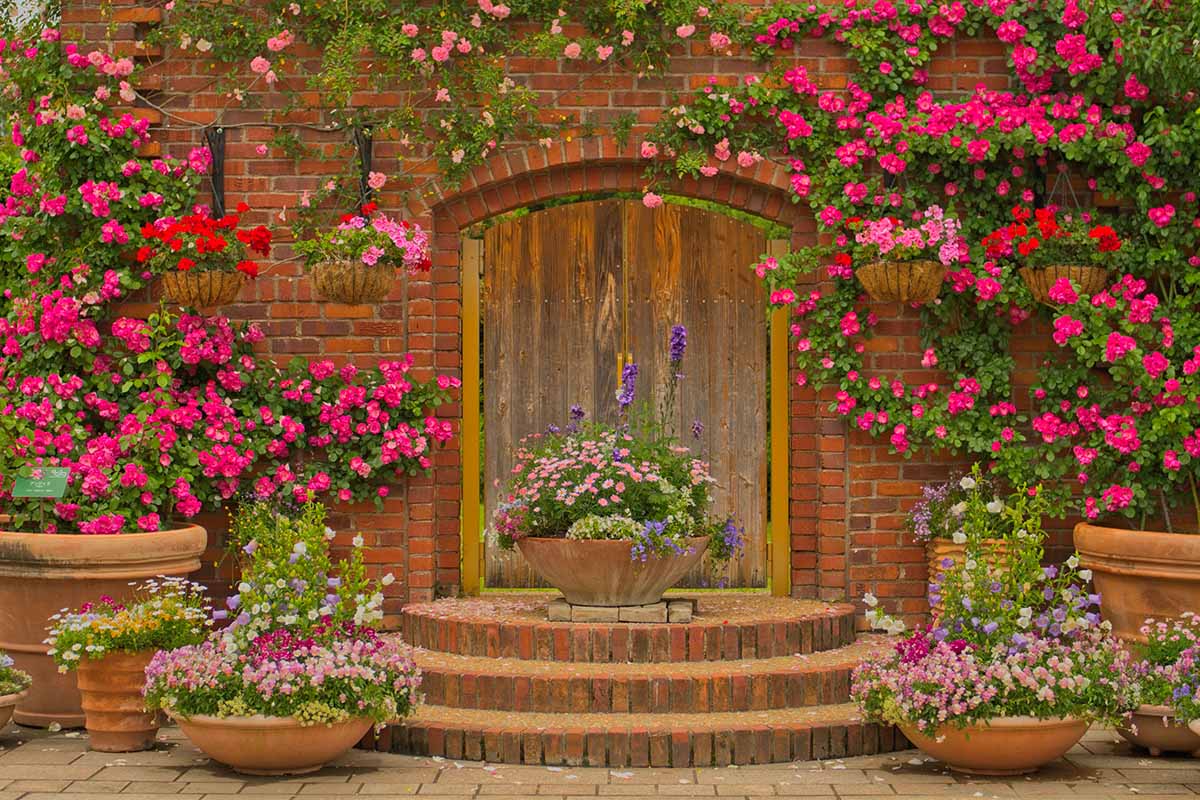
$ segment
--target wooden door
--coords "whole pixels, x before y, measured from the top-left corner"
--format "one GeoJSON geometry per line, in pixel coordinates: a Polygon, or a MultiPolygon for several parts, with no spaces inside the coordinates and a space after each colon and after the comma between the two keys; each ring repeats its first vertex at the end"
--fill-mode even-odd
{"type": "MultiPolygon", "coordinates": [[[[666,347],[671,326],[683,323],[690,332],[677,406],[682,437],[710,462],[718,484],[714,513],[731,514],[745,527],[746,551],[717,575],[705,565],[687,578],[687,586],[761,587],[766,585],[767,390],[766,309],[765,296],[749,268],[768,248],[761,229],[712,211],[668,204],[651,211],[635,201],[608,200],[554,207],[498,223],[484,233],[481,301],[482,351],[484,521],[489,520],[512,466],[511,448],[525,435],[565,422],[571,405],[578,403],[592,419],[613,420],[616,415],[615,391],[621,358],[632,357],[640,366],[639,388],[659,400],[667,375],[666,347]],[[695,441],[689,432],[694,419],[702,420],[704,433],[695,441]]],[[[488,587],[543,586],[518,553],[506,553],[488,542],[485,559],[485,582],[488,587]]]]}

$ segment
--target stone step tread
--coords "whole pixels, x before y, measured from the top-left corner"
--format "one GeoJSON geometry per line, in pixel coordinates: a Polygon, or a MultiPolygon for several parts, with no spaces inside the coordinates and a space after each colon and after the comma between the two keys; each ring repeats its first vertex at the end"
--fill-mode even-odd
{"type": "Polygon", "coordinates": [[[856,708],[848,703],[815,708],[762,713],[652,714],[636,715],[604,714],[565,715],[498,712],[462,711],[435,706],[421,707],[413,718],[366,737],[360,746],[381,751],[509,764],[625,767],[696,767],[779,763],[886,753],[910,747],[903,735],[891,726],[861,721],[856,708]]]}
{"type": "Polygon", "coordinates": [[[853,702],[829,705],[764,711],[649,714],[592,713],[572,714],[497,711],[449,708],[444,706],[422,705],[404,724],[410,726],[442,725],[462,729],[521,731],[560,730],[606,730],[666,732],[684,730],[713,732],[750,729],[761,726],[778,727],[815,726],[863,722],[857,707],[853,702]]]}
{"type": "Polygon", "coordinates": [[[795,673],[852,667],[864,660],[889,649],[895,643],[895,638],[881,635],[861,635],[855,643],[836,649],[807,654],[797,654],[755,659],[684,662],[619,663],[607,662],[565,662],[461,655],[422,649],[414,651],[414,658],[419,667],[425,672],[544,678],[563,680],[574,678],[626,678],[671,677],[706,678],[714,675],[795,673]]]}
{"type": "Polygon", "coordinates": [[[553,596],[517,594],[448,599],[406,606],[401,613],[403,636],[410,644],[429,650],[481,657],[564,662],[646,663],[758,659],[831,650],[853,643],[856,637],[853,605],[842,603],[830,603],[748,594],[698,595],[698,612],[691,623],[642,624],[613,622],[597,623],[549,622],[546,608],[553,596]]]}

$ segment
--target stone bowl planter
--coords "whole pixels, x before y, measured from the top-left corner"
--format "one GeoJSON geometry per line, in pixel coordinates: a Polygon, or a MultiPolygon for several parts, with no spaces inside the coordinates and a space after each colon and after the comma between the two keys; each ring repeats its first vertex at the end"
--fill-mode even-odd
{"type": "Polygon", "coordinates": [[[1082,565],[1092,571],[1096,590],[1103,598],[1101,613],[1112,625],[1115,633],[1127,642],[1141,643],[1147,641],[1139,630],[1147,618],[1167,619],[1180,618],[1184,611],[1200,609],[1200,536],[1102,527],[1081,522],[1074,528],[1074,543],[1082,565]]]}
{"type": "Polygon", "coordinates": [[[1186,753],[1200,758],[1200,733],[1195,732],[1186,725],[1175,721],[1173,710],[1167,706],[1143,705],[1131,714],[1130,724],[1119,728],[1118,733],[1129,742],[1148,751],[1151,756],[1160,756],[1165,753],[1186,753]]]}
{"type": "Polygon", "coordinates": [[[153,747],[160,724],[158,714],[146,710],[142,690],[145,683],[145,669],[157,651],[146,650],[133,653],[114,652],[97,659],[85,658],[80,660],[76,671],[78,688],[82,697],[82,708],[85,714],[90,748],[94,751],[116,753],[146,750],[153,747]]]}
{"type": "Polygon", "coordinates": [[[1054,718],[1042,720],[1031,717],[999,717],[960,729],[952,725],[943,726],[934,737],[921,733],[914,726],[901,724],[900,728],[912,743],[927,754],[943,762],[955,771],[980,775],[1003,776],[1025,774],[1061,757],[1082,738],[1090,726],[1088,722],[1070,718],[1054,718]]]}
{"type": "Polygon", "coordinates": [[[370,719],[356,718],[327,725],[302,725],[295,718],[262,716],[222,718],[198,715],[190,717],[171,714],[192,743],[212,759],[244,774],[274,776],[312,773],[356,746],[373,724],[370,719]]]}
{"type": "Polygon", "coordinates": [[[708,545],[707,537],[688,538],[688,549],[681,555],[652,556],[643,561],[634,561],[631,556],[632,543],[626,540],[574,540],[563,538],[530,537],[518,541],[517,546],[534,571],[562,592],[567,602],[576,605],[611,606],[649,605],[660,601],[664,593],[701,561],[708,545]]]}
{"type": "Polygon", "coordinates": [[[156,576],[184,576],[198,569],[208,536],[202,527],[191,525],[176,530],[110,535],[50,534],[0,531],[0,648],[10,653],[17,667],[33,677],[33,687],[14,713],[16,722],[41,728],[56,723],[64,727],[83,727],[85,720],[74,676],[59,673],[44,644],[48,618],[65,607],[76,608],[105,594],[120,600],[130,597],[131,585],[156,576]]]}
{"type": "Polygon", "coordinates": [[[6,727],[12,719],[16,706],[29,694],[28,688],[18,693],[0,696],[0,732],[6,727]]]}

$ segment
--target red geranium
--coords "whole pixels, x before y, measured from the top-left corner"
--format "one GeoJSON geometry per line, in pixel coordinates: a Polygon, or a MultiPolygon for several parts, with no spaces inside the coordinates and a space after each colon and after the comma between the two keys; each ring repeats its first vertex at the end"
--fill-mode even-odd
{"type": "Polygon", "coordinates": [[[136,258],[139,263],[145,264],[153,271],[236,271],[253,278],[259,274],[259,265],[246,257],[252,252],[265,257],[269,255],[272,239],[271,231],[262,225],[247,229],[239,229],[241,215],[250,209],[245,203],[238,203],[237,213],[216,217],[206,213],[196,213],[177,218],[163,218],[142,227],[141,233],[145,243],[138,248],[136,258]]]}

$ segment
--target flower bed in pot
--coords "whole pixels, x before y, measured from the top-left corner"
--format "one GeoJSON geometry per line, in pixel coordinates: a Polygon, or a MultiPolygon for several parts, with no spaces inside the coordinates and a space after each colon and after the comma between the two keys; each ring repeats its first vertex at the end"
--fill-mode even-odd
{"type": "Polygon", "coordinates": [[[200,568],[200,557],[207,544],[207,532],[196,525],[173,529],[116,536],[36,533],[0,531],[0,648],[10,651],[19,666],[34,677],[34,684],[14,715],[20,724],[43,727],[56,723],[65,727],[81,727],[85,722],[74,678],[59,673],[45,642],[48,620],[65,607],[78,607],[104,594],[121,601],[130,597],[135,583],[157,576],[184,576],[200,568]]]}
{"type": "Polygon", "coordinates": [[[4,729],[11,720],[17,704],[26,696],[32,680],[29,675],[15,668],[13,659],[0,650],[0,730],[4,729]]]}
{"type": "MultiPolygon", "coordinates": [[[[1016,532],[1007,551],[986,554],[979,539],[968,534],[964,561],[947,568],[931,591],[941,597],[942,613],[933,625],[909,635],[884,657],[863,663],[854,673],[852,693],[868,719],[897,725],[920,748],[957,771],[990,775],[1013,775],[1032,771],[1064,755],[1083,735],[1093,721],[1117,723],[1137,702],[1129,656],[1098,613],[1099,597],[1089,593],[1074,556],[1061,566],[1045,566],[1040,521],[1048,507],[1039,490],[1030,495],[1021,487],[992,511],[978,495],[967,500],[966,520],[978,513],[996,515],[1016,532]]],[[[869,618],[876,624],[887,619],[874,609],[869,618]]]]}
{"type": "Polygon", "coordinates": [[[91,749],[102,752],[131,752],[152,748],[159,726],[159,714],[148,711],[142,694],[146,668],[158,649],[169,650],[201,642],[210,622],[203,592],[205,587],[180,579],[165,578],[148,582],[136,588],[133,601],[127,606],[106,595],[76,611],[52,616],[48,650],[62,672],[75,670],[91,749]]]}
{"type": "MultiPolygon", "coordinates": [[[[677,440],[673,415],[687,336],[684,326],[673,327],[669,343],[668,368],[671,376],[664,401],[657,412],[635,401],[638,364],[626,364],[618,394],[619,416],[616,425],[587,422],[582,408],[573,406],[568,424],[523,439],[518,448],[511,479],[493,520],[493,532],[504,549],[518,548],[535,571],[562,592],[568,602],[576,605],[629,606],[653,604],[708,554],[714,562],[727,559],[741,547],[742,532],[731,519],[719,520],[709,515],[712,479],[707,464],[677,440]]],[[[692,428],[699,437],[699,421],[692,428]]]]}
{"type": "Polygon", "coordinates": [[[370,626],[381,619],[383,598],[378,586],[366,578],[360,536],[349,559],[334,565],[328,551],[333,532],[324,525],[324,507],[310,502],[296,512],[259,502],[244,508],[235,520],[230,537],[243,556],[239,590],[214,617],[232,622],[199,644],[157,653],[146,670],[145,696],[148,707],[167,712],[198,747],[215,760],[243,773],[265,775],[300,774],[317,770],[352,747],[370,727],[405,717],[414,708],[420,676],[405,646],[396,639],[380,637],[370,626]]]}

